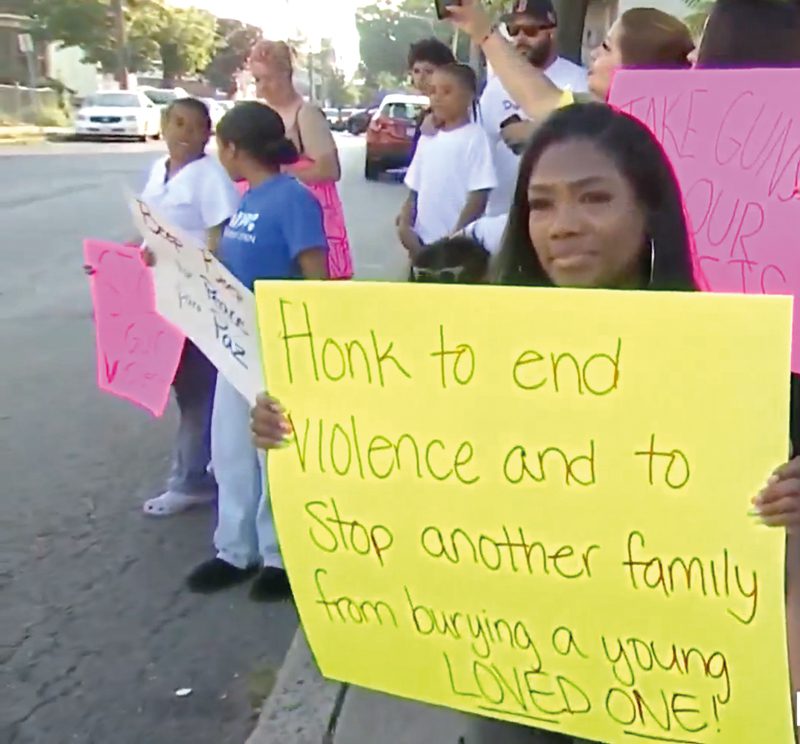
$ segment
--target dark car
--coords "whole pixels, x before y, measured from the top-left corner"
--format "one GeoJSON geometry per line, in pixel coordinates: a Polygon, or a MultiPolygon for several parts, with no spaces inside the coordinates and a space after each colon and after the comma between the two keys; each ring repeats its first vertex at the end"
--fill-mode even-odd
{"type": "Polygon", "coordinates": [[[404,94],[390,94],[385,97],[380,107],[372,118],[367,131],[365,177],[369,180],[376,180],[385,170],[405,168],[410,164],[417,123],[422,113],[429,105],[428,97],[404,94]]]}
{"type": "Polygon", "coordinates": [[[372,107],[355,111],[345,122],[345,130],[353,135],[360,135],[366,133],[371,120],[378,107],[372,107]]]}

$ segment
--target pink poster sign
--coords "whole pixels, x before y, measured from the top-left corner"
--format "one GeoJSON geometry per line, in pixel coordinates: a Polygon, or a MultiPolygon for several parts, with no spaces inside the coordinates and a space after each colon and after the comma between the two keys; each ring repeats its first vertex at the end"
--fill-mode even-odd
{"type": "MultiPolygon", "coordinates": [[[[701,287],[719,292],[800,295],[800,96],[800,70],[754,70],[622,71],[615,77],[609,103],[641,120],[655,133],[669,156],[680,182],[696,255],[695,260],[701,287]]],[[[800,302],[795,301],[792,370],[800,373],[800,302]]]]}
{"type": "Polygon", "coordinates": [[[168,402],[172,383],[181,357],[184,343],[184,336],[156,313],[153,280],[149,269],[143,264],[137,247],[86,239],[84,243],[85,263],[94,269],[90,282],[95,318],[98,386],[102,390],[135,403],[156,416],[162,416],[168,402]]]}

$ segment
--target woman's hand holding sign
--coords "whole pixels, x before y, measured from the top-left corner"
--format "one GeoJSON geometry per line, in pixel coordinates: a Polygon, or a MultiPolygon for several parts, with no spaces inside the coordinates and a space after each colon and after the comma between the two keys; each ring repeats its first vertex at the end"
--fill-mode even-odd
{"type": "Polygon", "coordinates": [[[286,444],[287,439],[292,433],[292,428],[280,403],[266,394],[262,394],[258,398],[255,406],[251,412],[251,429],[255,446],[265,450],[280,448],[286,444]]]}
{"type": "Polygon", "coordinates": [[[755,510],[764,523],[771,527],[785,527],[791,531],[800,528],[800,456],[786,463],[774,471],[766,486],[753,500],[755,510]]]}

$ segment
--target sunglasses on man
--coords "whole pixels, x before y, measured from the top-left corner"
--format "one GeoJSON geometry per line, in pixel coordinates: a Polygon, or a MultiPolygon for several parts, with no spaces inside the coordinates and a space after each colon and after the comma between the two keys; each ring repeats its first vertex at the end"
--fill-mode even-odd
{"type": "Polygon", "coordinates": [[[506,23],[506,28],[509,36],[516,37],[521,34],[532,38],[538,36],[541,32],[554,29],[557,25],[550,23],[544,23],[540,24],[535,22],[527,21],[513,21],[506,23]]]}

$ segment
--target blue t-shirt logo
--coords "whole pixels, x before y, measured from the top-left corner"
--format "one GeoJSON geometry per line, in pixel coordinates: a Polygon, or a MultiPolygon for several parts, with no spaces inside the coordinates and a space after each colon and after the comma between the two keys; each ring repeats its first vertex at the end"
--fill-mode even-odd
{"type": "Polygon", "coordinates": [[[239,230],[243,229],[251,233],[255,230],[256,223],[259,217],[259,214],[251,213],[246,213],[239,211],[230,219],[230,227],[234,230],[239,230]]]}

